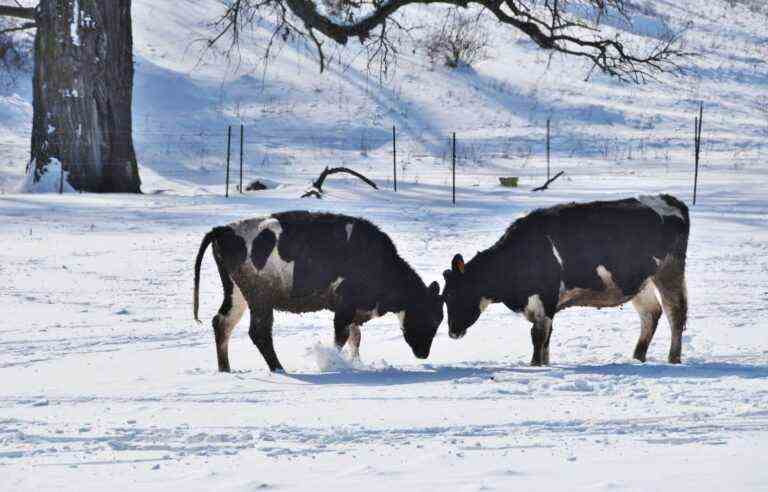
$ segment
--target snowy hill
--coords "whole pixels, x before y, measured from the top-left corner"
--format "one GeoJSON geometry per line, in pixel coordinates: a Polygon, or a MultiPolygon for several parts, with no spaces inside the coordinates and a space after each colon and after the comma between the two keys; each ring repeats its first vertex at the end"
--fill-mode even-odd
{"type": "MultiPolygon", "coordinates": [[[[287,45],[265,73],[253,68],[267,32],[257,31],[247,40],[242,71],[232,74],[219,55],[200,60],[196,45],[220,5],[213,0],[179,2],[134,0],[136,67],[134,125],[145,195],[15,195],[27,155],[31,116],[29,83],[0,94],[0,467],[0,490],[489,490],[722,490],[765,489],[768,446],[768,198],[766,185],[768,146],[768,22],[745,7],[727,2],[645,0],[633,27],[608,19],[636,43],[687,25],[686,48],[702,55],[685,61],[686,74],[643,86],[624,85],[597,74],[583,82],[591,67],[574,59],[552,58],[491,22],[491,58],[470,69],[431,68],[422,55],[405,49],[396,72],[382,86],[353,52],[335,53],[348,63],[319,76],[313,53],[302,46],[287,45]],[[551,367],[530,368],[530,324],[498,304],[490,307],[462,341],[451,340],[443,323],[427,361],[414,360],[393,315],[364,325],[359,364],[334,351],[331,313],[275,314],[275,342],[288,374],[269,374],[248,335],[247,318],[235,330],[230,347],[233,374],[218,374],[210,320],[221,303],[221,283],[209,253],[202,266],[201,326],[192,322],[192,266],[201,238],[212,226],[280,210],[306,208],[366,216],[391,236],[400,253],[426,281],[438,280],[456,252],[468,257],[494,243],[512,220],[540,205],[670,192],[691,204],[693,115],[701,100],[705,105],[703,170],[698,204],[692,208],[687,274],[691,308],[680,367],[666,364],[670,330],[662,320],[644,365],[630,358],[641,325],[631,305],[618,309],[568,309],[555,317],[551,367]],[[246,124],[245,179],[263,178],[279,185],[269,190],[224,198],[225,128],[246,124]],[[371,176],[382,186],[377,192],[343,176],[329,179],[324,200],[298,198],[327,164],[346,164],[371,176]],[[568,172],[544,194],[529,190],[544,181],[544,124],[553,118],[553,169],[568,172]],[[450,204],[448,135],[457,132],[459,150],[457,206],[450,204]],[[398,127],[398,193],[391,191],[391,125],[398,127]],[[500,188],[498,176],[521,176],[521,188],[500,188]]],[[[236,127],[232,162],[239,166],[239,133],[236,127]]],[[[417,19],[428,11],[414,8],[407,15],[417,19]]]]}
{"type": "MultiPolygon", "coordinates": [[[[683,62],[684,75],[641,86],[624,85],[597,73],[584,83],[591,66],[586,61],[558,56],[552,58],[512,31],[489,20],[483,26],[490,31],[490,58],[473,68],[455,71],[429,65],[418,38],[406,41],[396,68],[381,85],[377,73],[369,73],[356,46],[333,53],[338,61],[320,76],[314,52],[304,44],[286,44],[264,73],[259,60],[270,31],[258,30],[245,38],[238,72],[215,52],[200,58],[208,23],[221,11],[216,0],[198,0],[181,9],[169,2],[136,1],[134,7],[136,67],[135,94],[135,137],[146,190],[177,188],[180,181],[209,186],[223,184],[221,168],[226,154],[225,125],[245,123],[247,140],[246,167],[259,174],[263,165],[276,165],[269,173],[314,174],[320,166],[338,160],[378,170],[390,149],[391,125],[398,126],[406,178],[430,173],[433,164],[445,159],[449,134],[457,131],[462,161],[482,174],[506,167],[523,176],[542,163],[545,119],[553,118],[553,150],[558,167],[604,166],[610,170],[688,169],[694,114],[700,101],[705,103],[705,151],[707,164],[749,170],[759,169],[768,133],[768,39],[766,18],[724,1],[702,2],[644,2],[636,11],[632,27],[615,19],[607,20],[630,46],[654,42],[659,33],[686,29],[684,49],[699,55],[683,62]]],[[[26,158],[31,111],[29,82],[23,82],[11,92],[2,95],[0,131],[4,143],[0,171],[0,188],[11,191],[21,175],[26,158]]],[[[404,11],[412,19],[424,18],[430,10],[415,8],[404,11]]]]}

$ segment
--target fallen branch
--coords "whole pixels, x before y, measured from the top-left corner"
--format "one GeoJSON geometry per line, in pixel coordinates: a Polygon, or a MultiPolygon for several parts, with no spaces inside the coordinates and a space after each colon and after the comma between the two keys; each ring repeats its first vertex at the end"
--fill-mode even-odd
{"type": "Polygon", "coordinates": [[[565,174],[565,171],[560,171],[560,172],[550,179],[543,185],[539,187],[533,189],[532,191],[536,192],[537,191],[543,191],[547,189],[548,189],[549,185],[560,177],[565,174]]]}
{"type": "Polygon", "coordinates": [[[8,34],[14,32],[30,29],[35,28],[37,28],[37,24],[32,22],[30,23],[25,23],[19,26],[6,29],[0,31],[0,34],[8,34]]]}
{"type": "Polygon", "coordinates": [[[314,181],[311,188],[301,196],[303,198],[313,196],[319,199],[322,198],[323,191],[322,187],[327,177],[333,174],[342,173],[350,174],[358,178],[373,188],[378,190],[378,186],[371,180],[365,176],[355,171],[345,167],[340,167],[332,168],[326,167],[317,180],[314,181]]]}

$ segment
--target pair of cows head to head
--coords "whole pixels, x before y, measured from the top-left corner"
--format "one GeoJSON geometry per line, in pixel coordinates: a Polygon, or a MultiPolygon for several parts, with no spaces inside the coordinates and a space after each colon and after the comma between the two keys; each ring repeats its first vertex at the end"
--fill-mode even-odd
{"type": "Polygon", "coordinates": [[[443,319],[443,304],[446,304],[448,311],[449,335],[455,339],[464,336],[469,326],[475,323],[481,314],[482,299],[472,293],[471,282],[465,282],[465,265],[462,255],[458,254],[453,258],[451,269],[444,271],[445,284],[443,295],[440,294],[438,282],[434,282],[428,287],[427,294],[423,299],[415,301],[411,308],[406,310],[402,322],[404,337],[416,357],[424,359],[428,356],[433,339],[443,319]]]}

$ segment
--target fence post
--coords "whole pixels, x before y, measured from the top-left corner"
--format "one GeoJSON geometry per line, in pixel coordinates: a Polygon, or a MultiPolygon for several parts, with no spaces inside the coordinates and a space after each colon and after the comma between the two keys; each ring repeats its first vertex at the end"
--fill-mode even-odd
{"type": "Polygon", "coordinates": [[[454,131],[452,141],[452,202],[454,206],[456,203],[456,134],[454,131]]]}
{"type": "Polygon", "coordinates": [[[698,182],[699,169],[701,146],[701,138],[703,118],[703,102],[701,102],[700,107],[699,116],[695,118],[695,130],[694,135],[695,143],[694,147],[695,157],[695,173],[694,180],[693,201],[693,205],[696,205],[698,182]]]}
{"type": "Polygon", "coordinates": [[[241,195],[243,192],[243,171],[244,149],[244,126],[245,125],[241,124],[240,133],[240,182],[239,187],[241,195]]]}
{"type": "Polygon", "coordinates": [[[551,179],[550,178],[550,150],[551,148],[550,143],[550,139],[551,131],[550,133],[551,118],[547,118],[546,144],[546,148],[547,170],[547,180],[551,179]]]}
{"type": "Polygon", "coordinates": [[[226,174],[226,178],[225,197],[229,198],[229,192],[230,170],[231,145],[231,138],[232,128],[229,124],[227,135],[227,153],[226,174]]]}
{"type": "Polygon", "coordinates": [[[60,171],[59,190],[59,194],[63,194],[64,171],[64,166],[62,162],[60,162],[60,171]]]}
{"type": "Polygon", "coordinates": [[[393,179],[394,191],[397,192],[397,162],[396,155],[397,157],[396,144],[396,128],[393,124],[392,131],[393,153],[393,179]]]}

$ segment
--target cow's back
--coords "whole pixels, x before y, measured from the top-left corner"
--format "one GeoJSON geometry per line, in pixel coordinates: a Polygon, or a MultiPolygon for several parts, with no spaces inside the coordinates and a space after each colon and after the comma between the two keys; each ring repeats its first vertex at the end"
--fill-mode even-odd
{"type": "Polygon", "coordinates": [[[242,262],[233,273],[236,283],[277,308],[295,312],[313,311],[334,305],[336,290],[342,282],[360,282],[380,277],[397,257],[395,248],[387,236],[372,224],[364,220],[343,215],[300,211],[290,211],[238,222],[229,225],[246,249],[242,262]]]}
{"type": "Polygon", "coordinates": [[[517,236],[537,237],[536,248],[548,247],[546,252],[528,252],[553,258],[559,265],[565,289],[577,288],[600,290],[605,288],[605,276],[597,272],[608,271],[617,286],[627,295],[634,295],[648,278],[655,273],[666,257],[678,257],[684,261],[689,227],[688,211],[684,204],[669,196],[663,195],[612,201],[602,201],[579,204],[568,204],[535,211],[516,223],[517,236]]]}

